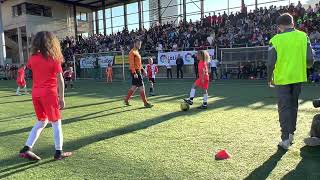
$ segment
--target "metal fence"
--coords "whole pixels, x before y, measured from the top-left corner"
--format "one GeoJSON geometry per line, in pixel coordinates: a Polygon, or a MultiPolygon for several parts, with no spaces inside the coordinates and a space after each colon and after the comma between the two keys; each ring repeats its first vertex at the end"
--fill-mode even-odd
{"type": "MultiPolygon", "coordinates": [[[[129,70],[128,57],[129,52],[121,51],[111,51],[109,52],[97,53],[79,54],[75,55],[75,65],[76,77],[79,79],[99,79],[103,80],[107,77],[105,77],[106,68],[108,64],[112,64],[113,72],[113,80],[126,80],[131,78],[129,70]],[[96,67],[95,64],[97,60],[100,66],[96,67]]],[[[242,67],[249,64],[254,68],[261,64],[266,64],[268,56],[268,47],[264,46],[260,47],[254,47],[232,48],[227,48],[207,47],[204,49],[216,49],[215,58],[220,61],[220,65],[218,69],[219,77],[232,78],[237,78],[237,76],[242,67]]],[[[157,64],[158,60],[157,61],[159,51],[141,51],[142,61],[145,66],[148,62],[148,57],[152,57],[154,59],[154,63],[157,64]]],[[[183,69],[184,73],[184,77],[188,78],[195,77],[194,65],[185,65],[183,69]]],[[[159,66],[159,72],[157,76],[159,78],[167,78],[166,67],[164,66],[159,66]]],[[[176,74],[176,68],[174,65],[172,68],[173,78],[176,74]]]]}

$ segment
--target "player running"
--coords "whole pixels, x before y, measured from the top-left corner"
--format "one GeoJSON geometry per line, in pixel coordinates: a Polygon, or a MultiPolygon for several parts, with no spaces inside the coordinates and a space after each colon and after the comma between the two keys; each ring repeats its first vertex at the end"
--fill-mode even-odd
{"type": "Polygon", "coordinates": [[[202,109],[207,109],[208,93],[209,82],[208,63],[210,57],[207,51],[203,50],[201,50],[197,52],[197,59],[199,60],[198,69],[199,77],[195,82],[192,87],[190,92],[190,96],[188,99],[184,99],[184,101],[190,105],[193,105],[193,100],[195,96],[196,88],[199,88],[203,90],[203,104],[199,107],[197,108],[202,109]]]}
{"type": "Polygon", "coordinates": [[[153,60],[150,56],[148,59],[149,64],[146,65],[146,69],[149,83],[150,83],[150,89],[149,94],[152,96],[156,95],[155,94],[154,89],[155,77],[158,72],[158,68],[157,65],[153,64],[153,60]]]}
{"type": "Polygon", "coordinates": [[[18,73],[16,81],[17,85],[18,86],[16,91],[16,95],[18,96],[22,95],[20,93],[20,89],[23,88],[25,92],[25,94],[28,94],[27,89],[25,78],[25,71],[26,67],[23,63],[18,70],[18,73]]]}
{"type": "Polygon", "coordinates": [[[32,98],[33,103],[36,115],[38,120],[32,129],[27,140],[25,145],[21,150],[19,156],[31,160],[40,160],[41,158],[31,151],[33,147],[48,122],[52,123],[53,132],[54,136],[55,150],[54,160],[60,160],[71,155],[71,152],[62,152],[63,141],[63,137],[61,125],[61,115],[60,111],[65,107],[64,92],[64,82],[62,72],[61,64],[63,60],[63,55],[61,54],[60,43],[58,39],[52,34],[54,33],[43,31],[45,32],[38,32],[35,37],[32,44],[33,53],[28,62],[27,67],[32,70],[33,79],[32,98]]]}
{"type": "Polygon", "coordinates": [[[145,93],[145,87],[143,81],[142,72],[146,77],[146,73],[142,66],[142,64],[141,57],[139,53],[139,49],[141,48],[141,40],[137,39],[134,42],[134,46],[130,52],[129,53],[129,60],[130,70],[132,78],[132,85],[128,92],[127,96],[124,99],[124,101],[125,105],[130,106],[129,101],[132,96],[137,89],[139,89],[141,99],[142,99],[146,108],[151,108],[154,106],[149,103],[148,102],[145,93]]]}

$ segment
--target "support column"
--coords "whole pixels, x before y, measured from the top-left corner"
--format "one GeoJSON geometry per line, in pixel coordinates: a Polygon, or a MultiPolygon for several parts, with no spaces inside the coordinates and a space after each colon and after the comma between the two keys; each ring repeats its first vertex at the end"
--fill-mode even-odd
{"type": "Polygon", "coordinates": [[[124,9],[123,7],[124,11],[124,25],[125,29],[128,29],[128,25],[127,16],[127,4],[124,4],[124,9]]]}
{"type": "Polygon", "coordinates": [[[106,4],[105,0],[102,0],[102,6],[103,20],[103,29],[104,35],[108,34],[106,32],[106,18],[105,14],[106,4]]]}
{"type": "Polygon", "coordinates": [[[255,0],[255,8],[257,11],[258,7],[258,0],[255,0]]]}
{"type": "Polygon", "coordinates": [[[98,14],[98,10],[96,10],[95,13],[95,17],[96,25],[95,23],[96,27],[96,34],[99,34],[99,23],[98,14]]]}
{"type": "Polygon", "coordinates": [[[78,27],[77,21],[77,17],[75,16],[77,16],[76,12],[77,14],[76,5],[73,5],[73,14],[74,18],[73,16],[74,20],[74,29],[75,35],[74,33],[75,37],[75,40],[78,41],[78,32],[77,25],[78,27]]]}
{"type": "Polygon", "coordinates": [[[2,15],[1,6],[0,7],[0,65],[4,66],[2,65],[4,65],[4,61],[6,60],[6,51],[5,40],[4,31],[2,19],[2,15]]]}
{"type": "Polygon", "coordinates": [[[241,11],[243,14],[245,6],[244,0],[241,0],[241,11]]]}
{"type": "Polygon", "coordinates": [[[21,64],[19,65],[24,64],[24,57],[23,50],[22,41],[21,28],[19,27],[17,27],[18,41],[19,58],[19,64],[21,64]]]}
{"type": "Polygon", "coordinates": [[[139,30],[142,30],[143,26],[142,21],[142,14],[143,14],[142,10],[143,12],[142,7],[141,0],[138,1],[138,6],[139,20],[139,30]]]}
{"type": "Polygon", "coordinates": [[[187,23],[186,14],[186,8],[187,10],[186,5],[186,0],[183,0],[183,22],[186,23],[187,23]]]}
{"type": "Polygon", "coordinates": [[[159,17],[158,21],[159,19],[159,24],[162,25],[162,21],[161,12],[161,0],[158,0],[158,19],[159,17]]]}
{"type": "Polygon", "coordinates": [[[204,0],[200,0],[201,14],[201,19],[205,18],[204,17],[204,0]]]}
{"type": "Polygon", "coordinates": [[[228,12],[227,12],[229,16],[230,12],[230,0],[228,0],[227,4],[228,2],[227,6],[228,10],[228,12]]]}

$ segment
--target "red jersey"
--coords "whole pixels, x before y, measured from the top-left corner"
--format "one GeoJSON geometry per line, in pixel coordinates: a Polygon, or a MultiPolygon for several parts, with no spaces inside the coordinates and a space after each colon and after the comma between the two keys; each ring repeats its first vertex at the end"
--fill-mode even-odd
{"type": "Polygon", "coordinates": [[[28,62],[27,67],[32,70],[33,81],[32,96],[36,97],[40,97],[50,95],[58,95],[57,84],[57,80],[56,76],[58,73],[62,73],[61,63],[57,61],[50,58],[47,59],[40,54],[38,53],[39,54],[35,54],[30,57],[28,62]]]}
{"type": "Polygon", "coordinates": [[[20,68],[18,69],[17,82],[21,82],[25,80],[25,69],[24,68],[20,68]]]}
{"type": "Polygon", "coordinates": [[[155,76],[158,72],[158,67],[154,64],[148,64],[146,67],[147,74],[148,78],[155,78],[155,76]]]}
{"type": "Polygon", "coordinates": [[[66,78],[72,78],[73,74],[73,72],[68,70],[66,71],[65,71],[63,75],[65,79],[66,78]]]}
{"type": "Polygon", "coordinates": [[[204,73],[205,78],[204,76],[205,81],[206,80],[209,80],[208,65],[205,61],[199,61],[198,66],[198,75],[199,79],[202,79],[204,73]]]}
{"type": "Polygon", "coordinates": [[[198,72],[199,78],[195,81],[195,85],[200,88],[203,89],[208,89],[209,87],[209,81],[208,66],[206,62],[204,61],[199,61],[198,66],[198,72]],[[204,74],[204,78],[203,76],[204,74]]]}

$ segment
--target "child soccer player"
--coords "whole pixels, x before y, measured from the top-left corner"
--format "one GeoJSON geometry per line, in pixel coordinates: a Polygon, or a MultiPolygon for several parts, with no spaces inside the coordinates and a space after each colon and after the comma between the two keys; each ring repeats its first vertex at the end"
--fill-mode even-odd
{"type": "Polygon", "coordinates": [[[149,92],[151,96],[154,96],[155,95],[154,90],[155,77],[158,72],[158,68],[154,63],[153,65],[153,60],[152,58],[148,58],[148,61],[149,63],[146,67],[147,74],[149,83],[150,83],[150,90],[149,92]]]}
{"type": "Polygon", "coordinates": [[[73,90],[73,81],[72,77],[73,79],[73,72],[74,74],[73,69],[72,67],[69,67],[63,74],[64,79],[66,84],[65,83],[65,87],[66,91],[69,85],[73,90]]]}
{"type": "Polygon", "coordinates": [[[22,95],[20,93],[20,88],[23,88],[25,92],[25,94],[28,94],[27,89],[25,78],[25,71],[26,67],[23,63],[18,70],[18,73],[16,81],[17,85],[18,86],[16,91],[16,95],[18,96],[22,95]]]}
{"type": "Polygon", "coordinates": [[[190,105],[193,105],[193,100],[195,96],[196,88],[199,88],[203,90],[203,104],[198,108],[201,109],[207,109],[208,93],[209,81],[208,66],[208,62],[210,58],[210,57],[207,51],[203,50],[197,52],[197,59],[199,60],[198,67],[198,73],[199,77],[195,82],[192,87],[190,92],[190,96],[188,99],[184,99],[184,101],[190,105]]]}
{"type": "Polygon", "coordinates": [[[112,83],[113,77],[112,79],[113,73],[112,65],[110,64],[108,64],[108,68],[107,66],[106,71],[107,83],[110,83],[108,82],[112,83]]]}
{"type": "Polygon", "coordinates": [[[62,152],[63,141],[63,137],[61,125],[61,115],[60,111],[65,107],[64,92],[64,82],[61,65],[63,58],[60,47],[60,41],[52,34],[54,33],[43,31],[45,32],[38,32],[35,36],[32,45],[32,55],[29,59],[27,67],[32,70],[33,78],[32,99],[36,115],[38,120],[35,124],[30,133],[25,145],[21,150],[19,156],[31,160],[41,160],[41,158],[31,151],[34,146],[41,133],[49,121],[52,125],[54,137],[55,151],[54,160],[60,160],[71,155],[71,152],[62,152]]]}

